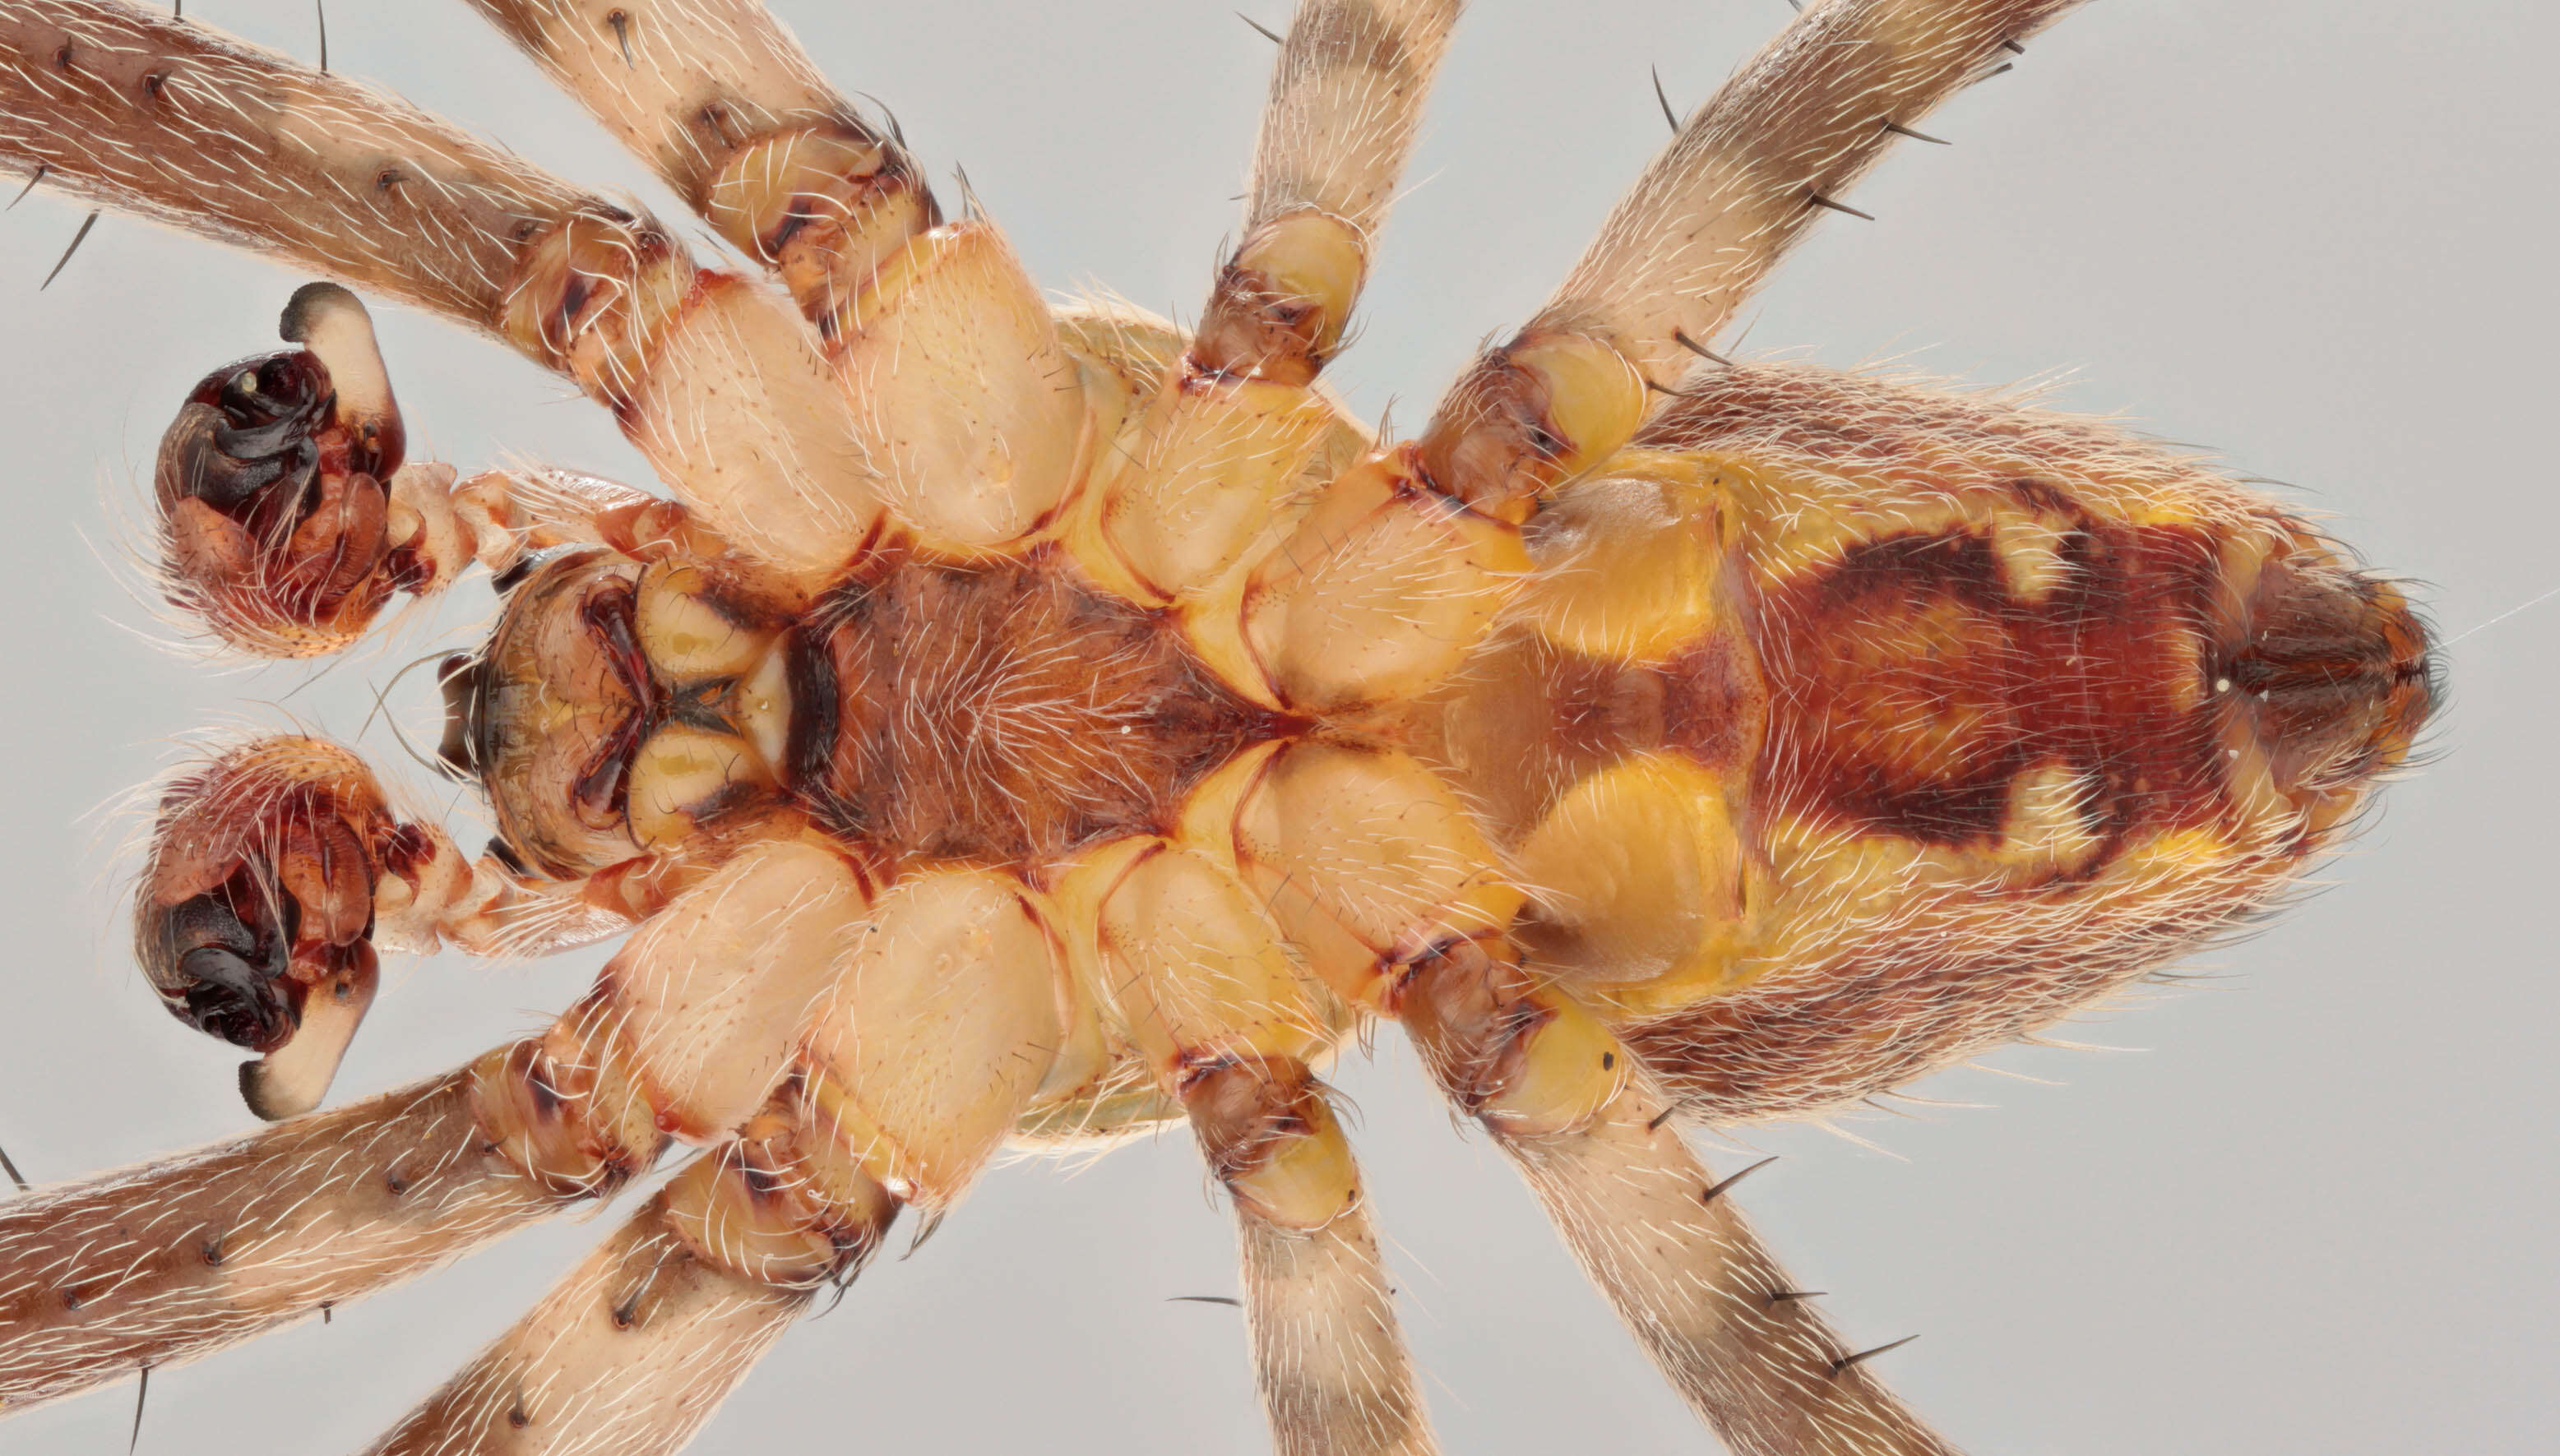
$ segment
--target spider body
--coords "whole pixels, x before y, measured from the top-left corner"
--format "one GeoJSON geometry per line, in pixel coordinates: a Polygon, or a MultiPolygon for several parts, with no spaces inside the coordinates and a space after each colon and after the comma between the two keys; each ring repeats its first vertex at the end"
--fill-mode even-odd
{"type": "Polygon", "coordinates": [[[4,1215],[8,1397],[21,1404],[198,1354],[427,1266],[554,1207],[614,1192],[677,1141],[709,1147],[559,1291],[387,1438],[393,1451],[679,1444],[819,1286],[851,1279],[906,1207],[937,1222],[1007,1139],[1061,1145],[1186,1118],[1238,1217],[1257,1374],[1283,1451],[1430,1449],[1348,1146],[1315,1073],[1368,1017],[1400,1021],[1454,1105],[1489,1129],[1676,1386],[1742,1451],[1940,1450],[1762,1253],[1676,1125],[1822,1111],[2062,1017],[2267,900],[2330,841],[2419,730],[2432,697],[2425,636],[2400,598],[2296,520],[2189,460],[2102,427],[1867,378],[1724,363],[1696,343],[1894,133],[2060,7],[1879,0],[1820,6],[1686,126],[1541,317],[1472,367],[1416,441],[1378,441],[1311,384],[1338,348],[1450,8],[1308,5],[1284,50],[1251,219],[1193,337],[1123,311],[1052,316],[984,219],[944,223],[897,144],[829,91],[759,9],[721,0],[728,50],[634,56],[632,8],[483,4],[776,285],[698,266],[670,232],[345,85],[113,4],[29,3],[0,13],[0,150],[118,203],[279,250],[488,330],[604,403],[677,499],[550,471],[456,472],[414,459],[363,307],[334,286],[296,294],[284,331],[304,352],[210,378],[164,441],[160,495],[168,595],[230,645],[280,657],[341,649],[394,591],[436,592],[477,559],[508,595],[489,646],[446,665],[446,762],[485,786],[501,838],[479,862],[395,810],[351,754],[299,736],[237,748],[169,789],[141,898],[141,959],[173,1011],[259,1053],[242,1086],[262,1115],[310,1110],[374,994],[374,946],[553,949],[637,925],[590,993],[552,1026],[429,1085],[4,1215]],[[54,1213],[150,1210],[140,1256],[54,1213]],[[153,159],[204,154],[209,127],[240,155],[215,181],[153,159]]]}

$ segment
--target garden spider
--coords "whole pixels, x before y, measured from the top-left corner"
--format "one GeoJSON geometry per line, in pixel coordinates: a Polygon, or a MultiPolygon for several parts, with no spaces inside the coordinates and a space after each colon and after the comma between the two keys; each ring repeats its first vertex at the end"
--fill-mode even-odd
{"type": "MultiPolygon", "coordinates": [[[[409,372],[407,369],[401,369],[401,379],[407,379],[409,372]]],[[[412,414],[419,414],[419,409],[412,404],[412,414]]],[[[397,358],[395,358],[395,369],[400,369],[400,364],[397,364],[397,358]]],[[[866,1286],[866,1296],[867,1298],[870,1291],[866,1286]]],[[[944,1254],[948,1254],[946,1250],[944,1254]]],[[[159,1397],[155,1398],[159,1400],[159,1397]]]]}

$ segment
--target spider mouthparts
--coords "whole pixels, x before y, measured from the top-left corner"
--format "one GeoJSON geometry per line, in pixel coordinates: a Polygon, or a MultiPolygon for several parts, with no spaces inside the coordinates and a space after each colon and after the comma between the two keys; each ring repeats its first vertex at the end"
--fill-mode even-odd
{"type": "Polygon", "coordinates": [[[355,942],[347,964],[321,984],[305,990],[299,1024],[283,1044],[256,1060],[243,1062],[240,1068],[240,1090],[248,1109],[262,1120],[277,1121],[317,1108],[375,996],[379,981],[378,961],[370,943],[355,942]]]}

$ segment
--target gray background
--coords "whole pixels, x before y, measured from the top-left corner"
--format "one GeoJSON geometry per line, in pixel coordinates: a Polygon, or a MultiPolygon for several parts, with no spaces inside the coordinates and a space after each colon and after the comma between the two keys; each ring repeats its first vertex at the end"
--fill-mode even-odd
{"type": "MultiPolygon", "coordinates": [[[[2228,975],[2070,1034],[2149,1052],[2007,1051],[1991,1062],[2061,1086],[1956,1071],[1916,1090],[1999,1107],[1849,1123],[1873,1149],[1803,1127],[1749,1134],[1787,1160],[1749,1184],[1747,1204],[1854,1341],[1926,1335],[1883,1363],[1888,1379],[1979,1453],[2549,1451],[2560,1406],[2553,1367],[2551,828],[2560,600],[2460,640],[2435,764],[2393,791],[2373,828],[2295,914],[2200,967],[2228,975]]],[[[2421,580],[2449,636],[2560,585],[2551,462],[2554,12],[2536,3],[2430,6],[2117,0],[2074,17],[1928,126],[1956,146],[1905,146],[1853,199],[1882,221],[1832,220],[1755,310],[1747,347],[1847,364],[1889,356],[1988,382],[2069,367],[2065,404],[2131,414],[2287,481],[2375,562],[2421,580]]],[[[50,293],[35,290],[81,214],[41,192],[0,222],[0,400],[13,570],[0,579],[8,677],[0,1141],[38,1179],[72,1177],[241,1130],[229,1052],[179,1029],[135,984],[114,905],[134,820],[114,805],[204,725],[294,721],[349,735],[401,661],[461,642],[489,599],[475,580],[444,617],[302,688],[303,669],[215,672],[161,650],[128,563],[153,443],[183,391],[213,364],[269,344],[291,273],[109,218],[50,293]]],[[[1265,1449],[1233,1312],[1165,1297],[1232,1290],[1227,1234],[1185,1138],[1125,1149],[1076,1177],[1037,1164],[997,1172],[921,1258],[880,1265],[836,1314],[795,1331],[702,1438],[700,1451],[1255,1452],[1265,1449]]],[[[858,5],[780,5],[839,82],[882,96],[938,172],[958,160],[1044,283],[1106,285],[1162,312],[1195,310],[1234,209],[1270,50],[1216,0],[858,5]]],[[[1573,5],[1485,0],[1461,29],[1342,385],[1367,413],[1394,397],[1412,422],[1482,334],[1524,318],[1663,135],[1645,67],[1685,106],[1788,17],[1782,0],[1573,5]]],[[[1391,1037],[1377,1062],[1343,1073],[1438,1421],[1454,1452],[1696,1451],[1710,1444],[1635,1354],[1483,1143],[1457,1137],[1391,1037]]],[[[417,1285],[156,1380],[142,1451],[330,1453],[359,1446],[518,1312],[598,1230],[560,1222],[417,1285]]],[[[569,175],[659,195],[522,62],[453,4],[330,0],[332,57],[569,175]]],[[[514,452],[645,479],[600,412],[510,355],[411,314],[388,313],[385,343],[419,450],[470,464],[514,452]]],[[[397,970],[339,1089],[361,1094],[441,1068],[540,1022],[590,974],[594,957],[507,968],[450,960],[397,970]]],[[[103,1456],[124,1443],[130,1384],[10,1421],[7,1451],[103,1456]]],[[[197,0],[208,20],[308,56],[304,0],[197,0]]],[[[424,674],[393,700],[400,718],[432,735],[424,674]]],[[[378,725],[367,752],[424,789],[378,725]]]]}

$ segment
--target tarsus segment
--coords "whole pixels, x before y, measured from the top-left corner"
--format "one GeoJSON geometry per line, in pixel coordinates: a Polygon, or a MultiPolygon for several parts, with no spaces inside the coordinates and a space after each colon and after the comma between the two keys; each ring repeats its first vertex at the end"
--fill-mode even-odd
{"type": "Polygon", "coordinates": [[[1418,964],[1399,996],[1398,1010],[1431,1071],[1454,1104],[1477,1117],[1527,1181],[1576,1258],[1668,1378],[1738,1456],[1947,1456],[1953,1450],[1878,1382],[1786,1276],[1735,1208],[1727,1190],[1689,1151],[1634,1055],[1604,1026],[1555,989],[1536,986],[1500,943],[1463,942],[1418,964]]]}
{"type": "Polygon", "coordinates": [[[1827,0],[1811,6],[1695,112],[1623,198],[1554,296],[1511,342],[1479,359],[1444,397],[1421,442],[1424,461],[1438,488],[1477,508],[1517,518],[1536,494],[1596,463],[1627,441],[1652,405],[1647,392],[1670,389],[1785,253],[1908,125],[1990,69],[2002,48],[2043,28],[2079,0],[1827,0]]]}
{"type": "Polygon", "coordinates": [[[1310,382],[1337,350],[1371,260],[1376,235],[1398,187],[1432,79],[1461,6],[1457,0],[1302,0],[1283,41],[1258,138],[1244,239],[1221,271],[1195,342],[1193,362],[1206,374],[1247,376],[1300,385],[1310,382]]]}
{"type": "Polygon", "coordinates": [[[466,1069],[222,1145],[0,1204],[0,1413],[59,1398],[136,1371],[184,1362],[407,1279],[561,1208],[568,1200],[525,1176],[474,1120],[472,1069],[466,1069]]]}

